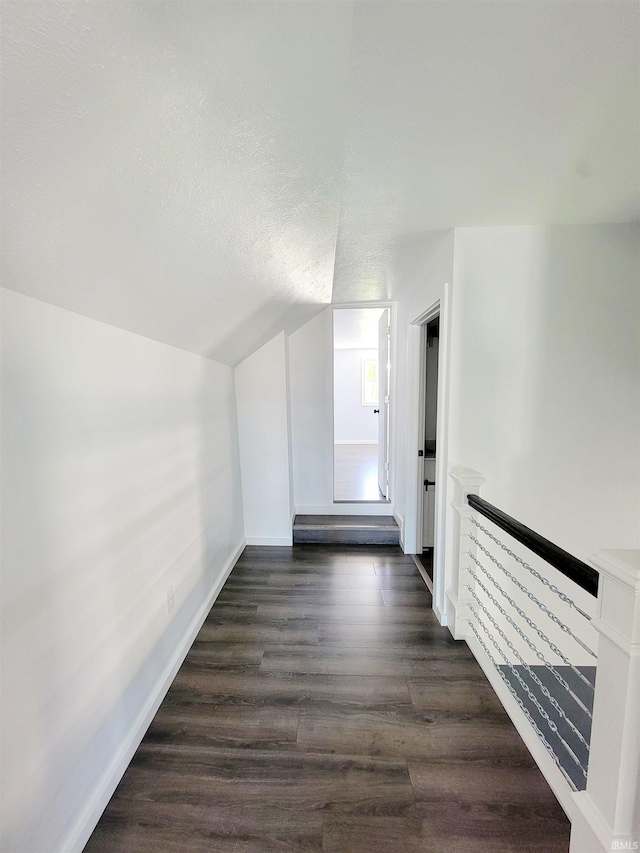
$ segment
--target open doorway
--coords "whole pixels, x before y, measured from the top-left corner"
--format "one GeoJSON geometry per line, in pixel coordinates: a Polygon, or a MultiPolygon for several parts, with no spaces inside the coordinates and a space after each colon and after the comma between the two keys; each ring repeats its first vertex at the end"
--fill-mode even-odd
{"type": "Polygon", "coordinates": [[[423,408],[421,421],[423,425],[422,434],[422,450],[423,458],[422,485],[420,491],[422,506],[418,508],[422,524],[419,541],[421,548],[418,553],[418,558],[432,584],[433,580],[434,547],[435,543],[435,517],[436,495],[437,445],[438,381],[439,353],[439,337],[440,319],[438,314],[425,324],[423,335],[423,349],[422,353],[423,365],[423,384],[421,396],[423,408]]]}
{"type": "Polygon", "coordinates": [[[389,494],[390,315],[389,308],[355,308],[333,309],[334,493],[334,502],[388,502],[389,494]]]}
{"type": "Polygon", "coordinates": [[[440,298],[409,324],[407,344],[410,368],[408,380],[407,411],[407,436],[409,452],[407,460],[407,502],[403,543],[405,551],[414,555],[426,583],[433,593],[433,609],[441,625],[447,622],[446,582],[448,553],[446,543],[449,459],[448,429],[451,316],[451,288],[449,283],[444,283],[440,298]],[[423,568],[423,559],[429,570],[423,568]]]}

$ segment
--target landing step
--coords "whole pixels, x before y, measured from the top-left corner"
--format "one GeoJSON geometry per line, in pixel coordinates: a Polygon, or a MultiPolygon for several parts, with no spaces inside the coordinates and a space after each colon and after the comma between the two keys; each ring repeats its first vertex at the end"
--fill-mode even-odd
{"type": "Polygon", "coordinates": [[[296,515],[293,527],[293,544],[300,544],[360,544],[399,545],[399,528],[394,518],[390,516],[318,515],[296,515]]]}

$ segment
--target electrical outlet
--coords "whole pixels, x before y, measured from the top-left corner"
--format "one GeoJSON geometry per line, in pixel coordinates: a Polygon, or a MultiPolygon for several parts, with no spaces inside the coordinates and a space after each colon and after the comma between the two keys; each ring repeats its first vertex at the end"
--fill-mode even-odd
{"type": "Polygon", "coordinates": [[[171,612],[174,606],[174,588],[171,584],[167,589],[167,613],[171,612]]]}

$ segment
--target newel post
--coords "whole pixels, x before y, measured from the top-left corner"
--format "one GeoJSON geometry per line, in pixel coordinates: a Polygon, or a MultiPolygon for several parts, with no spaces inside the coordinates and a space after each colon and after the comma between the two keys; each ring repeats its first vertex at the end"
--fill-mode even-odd
{"type": "Polygon", "coordinates": [[[467,635],[468,605],[472,599],[467,586],[472,584],[468,571],[470,567],[469,553],[475,553],[475,547],[468,537],[471,530],[470,518],[475,514],[467,502],[467,495],[472,494],[478,495],[481,486],[486,479],[478,472],[468,468],[459,467],[451,470],[450,475],[454,483],[453,500],[451,504],[453,509],[452,538],[453,545],[451,579],[446,594],[453,618],[448,619],[448,625],[454,639],[465,639],[467,635]]]}
{"type": "Polygon", "coordinates": [[[586,791],[573,794],[577,812],[572,823],[570,853],[608,853],[615,850],[640,850],[640,551],[607,550],[598,553],[591,561],[600,572],[597,616],[592,622],[599,635],[596,683],[586,791]]]}

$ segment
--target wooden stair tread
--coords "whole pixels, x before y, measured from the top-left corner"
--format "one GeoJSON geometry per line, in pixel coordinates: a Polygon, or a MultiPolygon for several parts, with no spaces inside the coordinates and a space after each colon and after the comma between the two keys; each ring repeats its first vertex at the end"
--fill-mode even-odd
{"type": "Polygon", "coordinates": [[[293,529],[293,543],[321,543],[328,544],[332,543],[371,544],[399,544],[399,528],[394,518],[390,516],[316,515],[297,515],[294,520],[293,529]]]}

